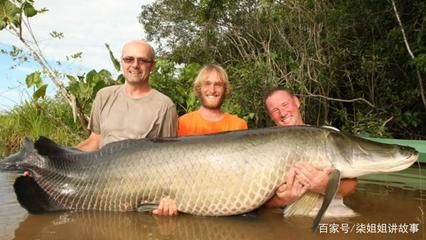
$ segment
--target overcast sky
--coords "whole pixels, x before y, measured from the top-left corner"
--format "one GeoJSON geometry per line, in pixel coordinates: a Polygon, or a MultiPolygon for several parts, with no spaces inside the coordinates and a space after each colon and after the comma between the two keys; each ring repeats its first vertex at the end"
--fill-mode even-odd
{"type": "MultiPolygon", "coordinates": [[[[130,40],[144,38],[143,29],[137,18],[141,10],[141,5],[152,3],[154,0],[131,0],[119,1],[113,0],[95,1],[79,0],[69,1],[47,0],[40,0],[36,2],[36,9],[46,8],[50,11],[31,18],[32,30],[36,33],[43,51],[48,59],[53,62],[57,60],[64,62],[66,57],[78,52],[83,52],[82,61],[66,64],[63,69],[69,72],[83,72],[88,69],[100,69],[104,68],[114,71],[104,44],[108,43],[116,56],[119,56],[123,43],[130,40]],[[63,39],[51,39],[49,33],[53,31],[61,32],[65,35],[63,39]]],[[[13,69],[9,69],[13,64],[8,57],[0,54],[0,111],[6,109],[22,100],[22,96],[26,94],[23,85],[16,82],[22,82],[27,74],[38,68],[35,64],[27,64],[13,69]]],[[[8,32],[0,31],[0,48],[7,48],[12,45],[19,45],[18,40],[8,32]]]]}

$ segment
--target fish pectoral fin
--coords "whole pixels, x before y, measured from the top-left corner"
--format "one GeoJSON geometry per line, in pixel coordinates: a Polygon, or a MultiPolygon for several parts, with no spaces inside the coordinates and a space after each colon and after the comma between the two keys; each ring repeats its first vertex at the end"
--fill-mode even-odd
{"type": "Polygon", "coordinates": [[[148,213],[153,213],[151,212],[159,207],[159,204],[151,203],[144,203],[140,204],[137,208],[137,212],[148,213]]]}
{"type": "MultiPolygon", "coordinates": [[[[348,218],[357,216],[360,215],[352,210],[352,209],[345,205],[343,201],[343,197],[339,196],[335,196],[332,201],[330,205],[324,215],[323,218],[348,218]]],[[[319,211],[319,205],[314,211],[313,209],[314,213],[310,216],[314,216],[317,214],[313,214],[319,211]]]]}
{"type": "Polygon", "coordinates": [[[336,194],[339,187],[341,176],[340,172],[338,169],[334,169],[329,176],[329,180],[324,197],[324,199],[320,208],[316,216],[313,221],[312,230],[312,231],[316,231],[319,225],[320,221],[336,194]]]}
{"type": "Polygon", "coordinates": [[[338,189],[340,182],[340,171],[336,169],[328,176],[330,176],[324,197],[320,194],[312,192],[307,192],[299,199],[285,208],[284,212],[284,216],[287,217],[297,215],[309,216],[311,211],[322,201],[322,204],[317,213],[313,221],[312,231],[316,231],[323,216],[333,199],[338,189]]]}
{"type": "Polygon", "coordinates": [[[307,216],[317,204],[318,202],[322,200],[322,196],[320,194],[312,192],[306,192],[303,196],[291,204],[284,208],[284,217],[288,217],[292,216],[297,215],[307,216]]]}
{"type": "Polygon", "coordinates": [[[245,219],[256,219],[258,216],[258,209],[255,209],[249,212],[238,215],[239,216],[244,218],[245,219]]]}

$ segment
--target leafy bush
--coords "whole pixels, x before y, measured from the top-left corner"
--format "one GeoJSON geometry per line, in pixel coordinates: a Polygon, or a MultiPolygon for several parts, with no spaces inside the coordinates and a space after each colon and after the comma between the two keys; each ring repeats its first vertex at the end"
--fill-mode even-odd
{"type": "Polygon", "coordinates": [[[26,102],[21,105],[15,107],[7,113],[0,115],[0,153],[6,155],[18,151],[20,148],[21,142],[24,137],[28,137],[34,140],[41,136],[46,136],[56,141],[61,144],[71,146],[81,141],[84,134],[84,130],[79,123],[74,122],[71,110],[67,104],[59,98],[55,98],[53,99],[40,99],[35,102],[26,102]]]}

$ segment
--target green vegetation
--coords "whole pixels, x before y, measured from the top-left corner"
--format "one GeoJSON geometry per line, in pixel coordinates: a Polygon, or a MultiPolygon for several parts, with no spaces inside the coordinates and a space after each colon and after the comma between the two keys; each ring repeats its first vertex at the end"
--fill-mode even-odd
{"type": "Polygon", "coordinates": [[[422,1],[396,1],[396,9],[403,25],[399,25],[391,1],[343,1],[311,0],[293,1],[241,0],[200,1],[188,0],[177,1],[167,0],[158,0],[141,8],[140,20],[150,40],[157,42],[161,47],[162,55],[178,64],[217,62],[225,66],[230,76],[234,91],[230,100],[233,112],[247,118],[251,127],[263,127],[268,125],[262,102],[263,91],[273,86],[291,87],[304,101],[303,109],[306,122],[315,125],[329,124],[353,133],[366,133],[376,136],[386,136],[421,139],[426,137],[425,121],[426,117],[425,84],[423,80],[425,75],[426,33],[426,3],[422,1]],[[402,30],[406,33],[407,42],[414,55],[412,60],[403,39],[402,30]]]}
{"type": "Polygon", "coordinates": [[[82,140],[82,136],[84,136],[84,130],[79,123],[73,122],[72,110],[59,98],[55,99],[40,99],[36,101],[26,102],[19,106],[17,106],[10,111],[3,115],[0,115],[0,140],[0,156],[9,154],[17,151],[20,147],[21,140],[25,137],[29,137],[35,139],[42,135],[47,136],[65,145],[73,145],[82,140]]]}
{"type": "MultiPolygon", "coordinates": [[[[142,6],[140,21],[146,32],[149,40],[159,46],[156,70],[151,77],[152,85],[172,98],[181,114],[196,109],[199,103],[192,90],[192,82],[201,66],[207,63],[219,63],[227,69],[232,83],[232,94],[225,104],[225,109],[248,120],[250,127],[263,127],[271,125],[264,110],[263,97],[265,90],[276,86],[291,87],[303,101],[302,109],[307,123],[314,125],[332,125],[350,133],[412,139],[426,139],[426,102],[425,98],[426,52],[426,2],[419,0],[408,1],[404,0],[393,1],[350,1],[304,0],[300,1],[238,0],[175,1],[169,0],[158,0],[151,4],[142,6]]],[[[28,76],[26,83],[36,90],[32,100],[0,116],[0,151],[14,151],[22,137],[45,135],[65,144],[72,145],[85,137],[84,123],[90,113],[91,104],[97,91],[102,87],[123,82],[123,76],[104,70],[98,71],[92,70],[82,76],[64,76],[54,71],[47,71],[42,53],[35,52],[40,59],[41,70],[28,76]],[[67,79],[65,86],[59,81],[57,96],[50,100],[45,97],[46,86],[42,80],[44,76],[56,83],[61,77],[67,79]]],[[[10,28],[19,38],[21,22],[46,10],[36,10],[32,7],[33,1],[21,1],[3,0],[0,4],[0,29],[10,28]]],[[[15,48],[7,54],[20,61],[30,58],[19,49],[15,48]]],[[[107,45],[113,65],[118,72],[120,66],[107,45]]],[[[51,37],[62,38],[64,34],[53,31],[51,37]]]]}

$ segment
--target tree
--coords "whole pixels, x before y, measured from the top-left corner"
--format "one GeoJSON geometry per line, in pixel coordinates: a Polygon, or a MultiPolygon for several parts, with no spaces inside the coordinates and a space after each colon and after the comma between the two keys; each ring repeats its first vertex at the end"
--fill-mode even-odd
{"type": "MultiPolygon", "coordinates": [[[[33,6],[34,0],[0,0],[0,30],[7,31],[14,35],[30,53],[33,60],[39,64],[42,69],[42,72],[48,76],[58,89],[59,92],[71,107],[73,111],[74,118],[78,118],[82,126],[87,126],[87,118],[84,114],[82,109],[76,97],[67,90],[60,74],[51,67],[40,48],[37,40],[31,28],[30,19],[31,18],[48,10],[45,9],[36,10],[33,6]],[[28,33],[28,37],[23,35],[28,33]]],[[[38,88],[36,97],[44,94],[47,85],[40,84],[41,80],[41,74],[36,72],[27,79],[27,85],[32,86],[35,84],[38,88]]],[[[63,34],[55,31],[51,33],[52,37],[62,38],[63,34]]]]}
{"type": "Polygon", "coordinates": [[[161,46],[161,54],[179,64],[195,63],[202,64],[214,62],[224,65],[228,71],[234,90],[229,105],[232,111],[249,119],[252,127],[261,127],[268,124],[263,107],[262,91],[272,86],[283,86],[291,88],[303,98],[305,122],[318,125],[331,124],[354,133],[364,132],[376,135],[389,135],[419,138],[426,135],[426,128],[419,124],[426,116],[421,98],[424,94],[421,87],[424,83],[418,83],[415,68],[419,68],[419,75],[425,74],[424,65],[426,28],[425,21],[426,4],[422,1],[399,1],[401,18],[409,40],[417,57],[413,60],[408,55],[390,2],[382,1],[321,1],[305,0],[301,1],[241,0],[237,1],[225,0],[216,1],[210,0],[197,1],[193,0],[174,1],[168,0],[159,0],[151,4],[143,6],[140,16],[140,20],[150,40],[156,41],[161,46]]]}

